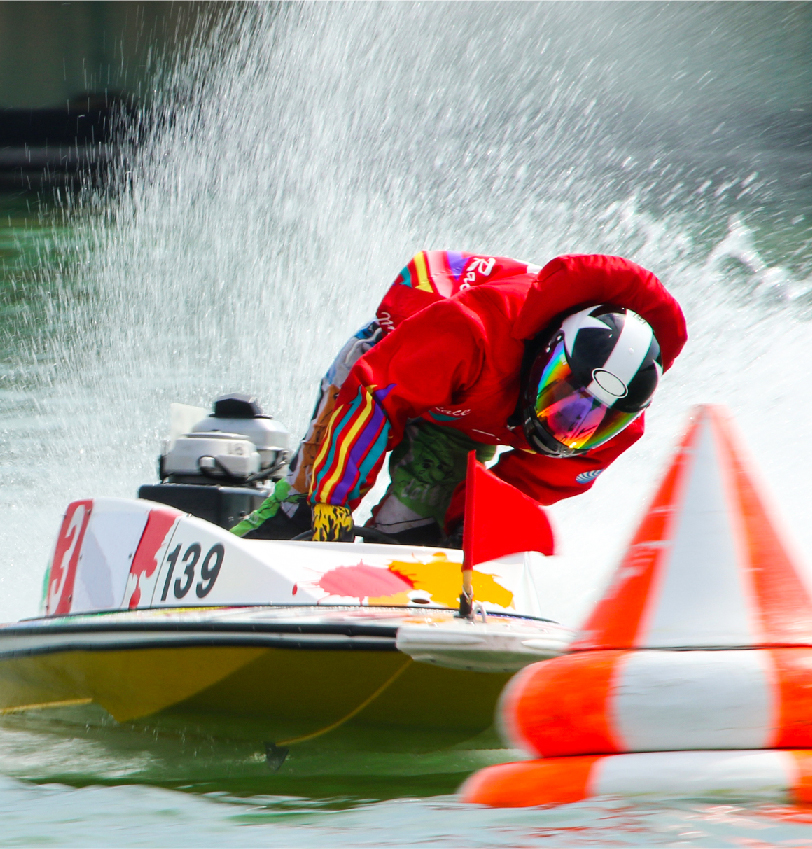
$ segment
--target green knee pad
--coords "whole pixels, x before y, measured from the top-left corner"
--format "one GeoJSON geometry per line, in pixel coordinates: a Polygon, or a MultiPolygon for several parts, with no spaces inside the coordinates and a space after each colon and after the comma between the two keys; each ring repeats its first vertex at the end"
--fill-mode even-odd
{"type": "Polygon", "coordinates": [[[407,426],[404,438],[390,455],[389,468],[391,483],[386,494],[395,498],[420,516],[434,519],[440,527],[444,527],[445,515],[456,487],[465,479],[468,453],[473,450],[480,462],[487,462],[495,456],[496,448],[476,442],[454,428],[438,426],[420,421],[407,426]]]}

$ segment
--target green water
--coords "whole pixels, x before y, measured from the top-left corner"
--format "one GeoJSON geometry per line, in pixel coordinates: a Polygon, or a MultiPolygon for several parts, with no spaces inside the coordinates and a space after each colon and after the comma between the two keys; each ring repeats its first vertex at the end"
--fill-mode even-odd
{"type": "Polygon", "coordinates": [[[463,776],[493,760],[493,755],[438,754],[407,758],[388,755],[362,756],[329,743],[292,753],[286,772],[270,773],[259,750],[245,743],[229,744],[221,739],[102,720],[83,727],[32,714],[6,719],[0,728],[0,805],[5,825],[0,843],[9,846],[263,846],[284,847],[429,846],[454,847],[648,846],[737,847],[752,845],[803,847],[812,839],[812,810],[762,801],[727,799],[648,800],[634,804],[620,799],[601,799],[549,809],[490,810],[461,804],[453,794],[463,776]]]}
{"type": "Polygon", "coordinates": [[[5,364],[10,358],[14,347],[17,343],[16,335],[23,322],[27,304],[27,296],[36,284],[37,271],[41,266],[41,252],[44,240],[39,225],[39,199],[35,196],[27,197],[24,193],[12,194],[0,194],[0,294],[0,320],[3,333],[3,359],[5,364]]]}

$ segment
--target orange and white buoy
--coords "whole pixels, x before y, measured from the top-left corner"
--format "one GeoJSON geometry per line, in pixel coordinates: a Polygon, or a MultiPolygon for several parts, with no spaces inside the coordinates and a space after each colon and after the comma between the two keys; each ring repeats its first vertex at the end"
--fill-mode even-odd
{"type": "Polygon", "coordinates": [[[602,756],[589,755],[544,759],[495,765],[482,770],[470,777],[460,790],[463,801],[497,807],[513,807],[567,804],[598,796],[632,796],[685,797],[698,798],[720,795],[735,798],[766,800],[784,799],[799,804],[812,802],[812,751],[784,750],[713,750],[696,751],[653,752],[602,756]]]}
{"type": "Polygon", "coordinates": [[[464,800],[495,805],[559,804],[595,795],[651,793],[674,795],[718,793],[783,796],[805,801],[812,797],[812,602],[799,571],[781,542],[734,439],[728,418],[716,407],[697,408],[691,424],[604,597],[597,604],[567,655],[522,669],[507,686],[498,709],[506,741],[540,760],[494,766],[471,777],[461,790],[464,800]]]}

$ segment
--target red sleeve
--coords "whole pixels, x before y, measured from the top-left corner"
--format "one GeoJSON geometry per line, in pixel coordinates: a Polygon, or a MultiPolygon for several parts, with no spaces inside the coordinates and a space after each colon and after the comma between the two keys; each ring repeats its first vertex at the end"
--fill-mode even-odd
{"type": "Polygon", "coordinates": [[[322,447],[314,464],[310,497],[311,502],[346,505],[353,509],[372,485],[382,465],[386,453],[401,441],[406,423],[433,407],[454,404],[459,392],[466,390],[476,381],[481,370],[486,337],[479,317],[455,300],[441,300],[407,320],[358,360],[340,390],[322,447]]]}
{"type": "Polygon", "coordinates": [[[643,435],[644,423],[642,415],[619,434],[600,447],[582,455],[563,459],[516,450],[502,454],[492,471],[503,480],[511,484],[544,505],[550,505],[562,499],[583,493],[589,489],[601,472],[643,435]]]}
{"type": "MultiPolygon", "coordinates": [[[[569,458],[556,458],[541,454],[515,449],[501,454],[499,460],[490,470],[500,478],[546,506],[568,497],[580,494],[588,490],[597,478],[616,458],[640,439],[644,431],[644,415],[640,415],[631,425],[605,444],[585,454],[569,458]]],[[[456,490],[446,516],[446,529],[451,531],[463,516],[465,499],[465,489],[462,483],[456,490]]]]}

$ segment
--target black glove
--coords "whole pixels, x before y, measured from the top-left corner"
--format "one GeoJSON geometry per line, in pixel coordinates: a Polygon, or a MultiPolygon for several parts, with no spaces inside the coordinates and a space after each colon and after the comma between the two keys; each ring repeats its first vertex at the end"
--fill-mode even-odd
{"type": "Polygon", "coordinates": [[[312,523],[313,531],[312,540],[317,541],[340,542],[352,542],[354,538],[352,513],[347,507],[329,504],[317,503],[313,508],[313,516],[312,523]]]}
{"type": "Polygon", "coordinates": [[[463,522],[459,522],[449,533],[445,538],[443,542],[443,547],[454,549],[463,549],[463,522]]]}

